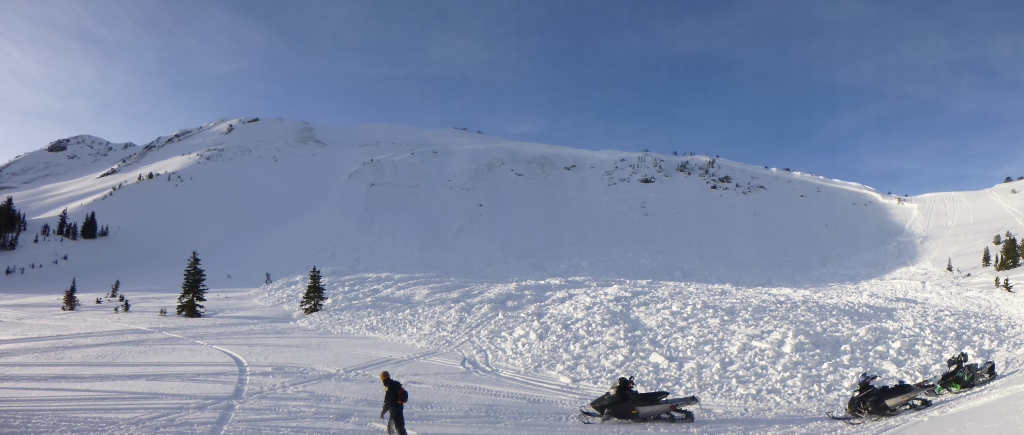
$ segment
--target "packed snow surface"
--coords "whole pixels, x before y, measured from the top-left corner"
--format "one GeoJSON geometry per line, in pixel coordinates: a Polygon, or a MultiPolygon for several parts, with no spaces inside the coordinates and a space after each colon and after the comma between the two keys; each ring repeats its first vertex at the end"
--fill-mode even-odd
{"type": "Polygon", "coordinates": [[[316,127],[295,121],[235,119],[179,131],[139,147],[83,136],[56,142],[0,167],[0,189],[29,220],[16,251],[0,252],[0,262],[14,272],[0,279],[0,433],[384,433],[378,372],[388,369],[411,393],[406,412],[410,433],[854,433],[972,431],[1019,434],[1024,424],[1016,411],[1024,402],[1021,297],[994,287],[995,277],[1017,282],[1019,269],[1001,272],[980,265],[983,248],[999,253],[992,237],[1024,228],[1024,198],[1020,181],[983,190],[896,198],[857,184],[792,171],[746,165],[709,156],[587,151],[509,141],[461,130],[422,130],[396,126],[316,127]],[[999,379],[958,395],[938,397],[931,408],[851,427],[823,416],[842,409],[860,372],[878,373],[880,383],[915,382],[943,372],[946,357],[965,350],[975,362],[996,361],[999,379]],[[642,389],[702,398],[693,424],[578,423],[576,410],[630,374],[642,389]],[[197,251],[211,287],[202,320],[172,316],[190,252],[197,251]],[[112,234],[92,241],[34,236],[66,208],[73,222],[93,211],[112,234]],[[306,317],[298,307],[313,265],[322,270],[329,300],[323,311],[306,317]],[[83,307],[62,313],[59,299],[74,277],[83,307]],[[132,305],[129,312],[114,313],[115,301],[103,298],[116,279],[132,305]]]}

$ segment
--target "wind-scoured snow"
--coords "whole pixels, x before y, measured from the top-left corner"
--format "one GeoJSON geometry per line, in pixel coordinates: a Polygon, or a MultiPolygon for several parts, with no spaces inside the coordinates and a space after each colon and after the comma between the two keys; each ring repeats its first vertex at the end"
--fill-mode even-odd
{"type": "MultiPolygon", "coordinates": [[[[952,192],[897,199],[861,185],[804,173],[746,165],[709,156],[587,151],[510,141],[458,129],[424,130],[398,126],[324,127],[277,119],[234,119],[183,130],[140,147],[72,137],[63,152],[37,151],[15,159],[0,170],[0,184],[30,220],[16,252],[0,252],[0,261],[16,272],[0,278],[0,363],[10,375],[0,379],[0,427],[6,433],[383,433],[377,372],[390,369],[413,395],[406,413],[413,433],[668,432],[720,433],[929,432],[946,420],[981,415],[975,403],[988,397],[1017,400],[1023,328],[1019,296],[995,288],[993,268],[981,268],[981,255],[995,235],[1024,228],[1024,201],[1018,181],[975,192],[952,192]],[[994,359],[1003,378],[972,392],[938,399],[931,409],[853,427],[822,417],[844,405],[858,373],[877,372],[880,382],[919,381],[942,372],[946,358],[963,349],[975,360],[994,359]],[[695,424],[578,424],[575,411],[624,375],[636,375],[639,386],[702,398],[695,424]],[[161,307],[173,312],[187,258],[197,250],[211,290],[204,320],[156,316],[161,307]],[[66,207],[73,222],[93,211],[112,234],[93,241],[32,237],[66,207]],[[329,301],[322,312],[305,317],[298,306],[312,266],[323,270],[329,301]],[[130,313],[114,314],[112,301],[94,305],[116,279],[133,305],[130,313]],[[84,307],[61,313],[58,299],[75,277],[84,307]]],[[[1015,433],[1021,426],[1008,416],[1003,424],[982,416],[987,432],[1015,433]]],[[[1014,282],[1019,275],[1014,270],[997,274],[1014,282]]]]}

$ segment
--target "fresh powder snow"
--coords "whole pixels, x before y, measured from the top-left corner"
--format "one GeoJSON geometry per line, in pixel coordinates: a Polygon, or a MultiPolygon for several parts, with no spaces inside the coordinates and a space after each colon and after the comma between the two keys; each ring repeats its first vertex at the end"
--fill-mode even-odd
{"type": "Polygon", "coordinates": [[[144,145],[115,144],[86,135],[55,142],[0,166],[0,196],[11,196],[29,224],[15,251],[0,252],[0,263],[14,272],[0,278],[0,433],[385,433],[379,372],[386,369],[411,392],[406,414],[410,434],[542,433],[932,433],[950,431],[1019,433],[1024,425],[1017,411],[1024,402],[1022,301],[1018,295],[994,287],[995,277],[1017,283],[1021,269],[997,272],[980,264],[985,246],[995,255],[994,235],[1024,234],[1024,182],[1003,183],[981,191],[895,197],[862,185],[784,169],[758,167],[698,154],[673,155],[583,150],[506,140],[457,129],[430,130],[382,125],[336,128],[278,119],[231,119],[185,129],[144,145]],[[933,407],[853,426],[824,417],[826,411],[841,411],[862,372],[877,373],[879,385],[925,380],[944,371],[946,358],[964,350],[974,362],[995,361],[1001,377],[982,387],[936,398],[933,407]],[[619,376],[633,375],[641,390],[701,397],[694,423],[579,423],[577,410],[608,389],[619,376]],[[173,316],[191,251],[197,251],[210,288],[201,320],[173,316]],[[65,209],[74,223],[93,211],[110,236],[76,241],[36,235],[65,209]],[[323,311],[306,316],[298,306],[314,265],[322,271],[328,298],[323,311]],[[60,311],[61,297],[74,278],[82,305],[73,312],[60,311]],[[104,298],[117,279],[131,311],[115,313],[116,300],[104,298]]]}

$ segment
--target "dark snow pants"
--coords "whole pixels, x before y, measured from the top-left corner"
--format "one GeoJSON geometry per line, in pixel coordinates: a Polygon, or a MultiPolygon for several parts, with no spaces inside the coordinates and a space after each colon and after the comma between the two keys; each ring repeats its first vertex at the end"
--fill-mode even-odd
{"type": "Polygon", "coordinates": [[[397,407],[390,410],[390,418],[388,426],[388,433],[392,435],[392,427],[398,435],[407,435],[405,426],[404,411],[401,407],[397,407]]]}

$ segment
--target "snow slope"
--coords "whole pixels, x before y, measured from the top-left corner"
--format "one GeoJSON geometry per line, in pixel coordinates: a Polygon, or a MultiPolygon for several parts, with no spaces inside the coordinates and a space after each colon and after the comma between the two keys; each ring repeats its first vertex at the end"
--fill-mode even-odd
{"type": "MultiPolygon", "coordinates": [[[[983,411],[1000,417],[1002,403],[1019,400],[1022,324],[1018,296],[993,288],[994,270],[980,267],[981,251],[998,234],[1021,231],[1024,201],[1015,182],[980,191],[893,198],[861,185],[707,157],[588,151],[509,141],[460,130],[423,130],[397,126],[323,127],[292,121],[234,119],[179,132],[143,146],[111,146],[104,157],[68,159],[41,149],[4,165],[0,184],[30,220],[18,250],[0,255],[16,272],[0,279],[0,362],[11,375],[0,380],[0,426],[5,432],[224,433],[379,433],[377,372],[386,368],[411,387],[410,426],[415,433],[498,433],[690,431],[700,433],[927,432],[979,412],[979,398],[1004,398],[983,411]],[[841,408],[858,373],[871,370],[887,381],[924,379],[941,371],[946,357],[963,349],[976,358],[995,359],[1004,378],[977,391],[938,400],[931,410],[854,428],[822,418],[823,411],[841,408]],[[701,396],[704,402],[694,425],[579,425],[572,415],[618,377],[635,374],[641,387],[701,396]],[[207,318],[196,320],[155,316],[159,308],[173,309],[186,259],[196,249],[212,289],[207,318]],[[87,242],[31,237],[65,208],[76,222],[93,210],[112,236],[87,242]],[[303,316],[297,306],[312,265],[323,270],[331,300],[320,314],[303,316]],[[116,278],[134,305],[130,313],[115,315],[110,304],[93,305],[116,278]],[[75,277],[85,307],[73,313],[59,312],[57,298],[75,277]],[[959,271],[944,271],[949,260],[959,271]]],[[[987,431],[1017,432],[1020,422],[981,415],[987,431]]],[[[1015,282],[1017,273],[998,274],[1015,282]]]]}

